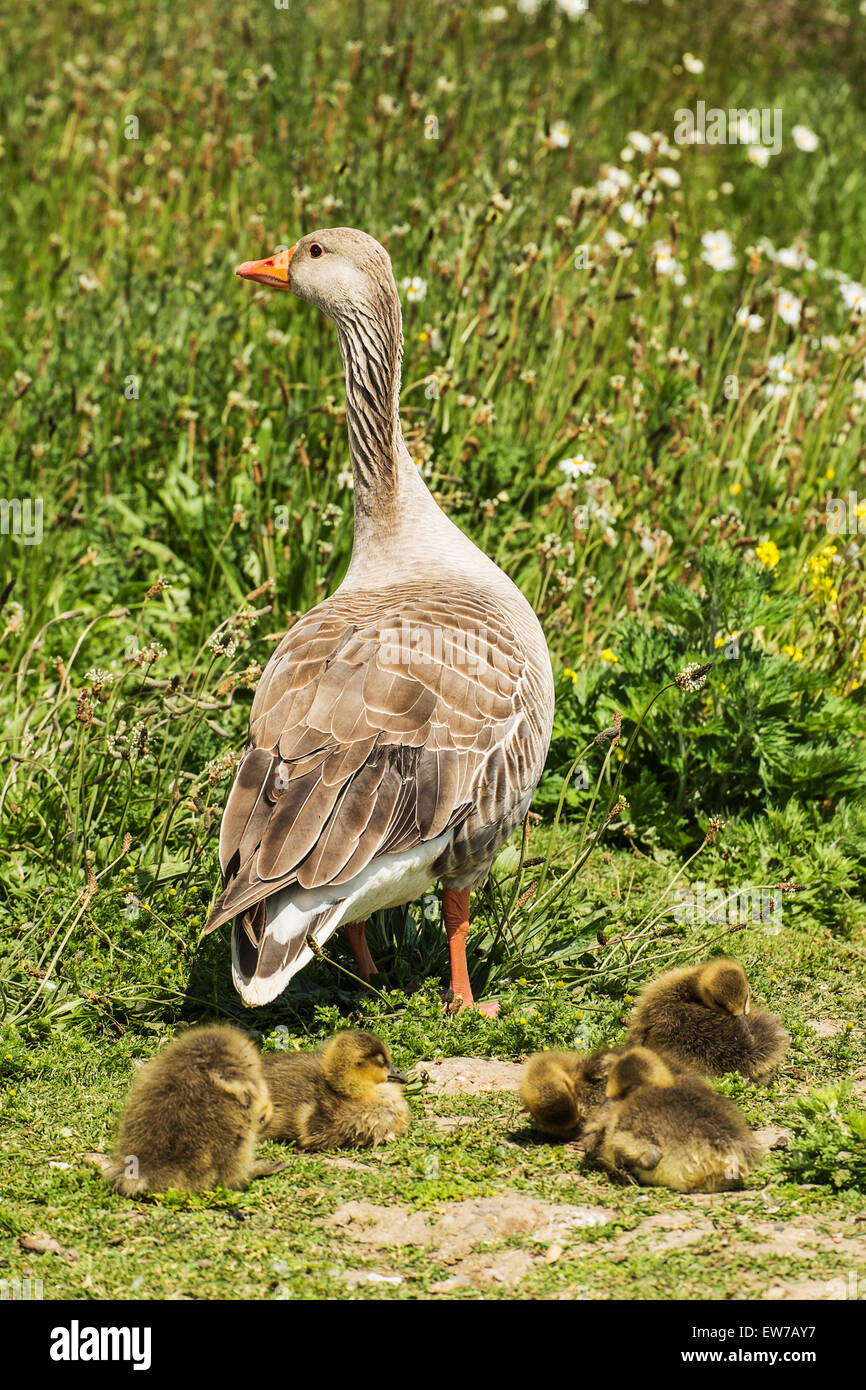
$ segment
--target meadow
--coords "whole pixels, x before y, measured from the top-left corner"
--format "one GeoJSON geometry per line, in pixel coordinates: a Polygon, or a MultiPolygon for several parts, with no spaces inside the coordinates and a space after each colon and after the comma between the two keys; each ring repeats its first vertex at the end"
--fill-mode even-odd
{"type": "Polygon", "coordinates": [[[0,709],[4,753],[0,798],[0,1280],[42,1278],[46,1297],[644,1297],[820,1297],[866,1268],[866,1242],[853,1229],[866,1181],[863,895],[866,659],[866,286],[864,11],[857,3],[690,4],[509,0],[505,5],[258,3],[85,0],[4,17],[2,176],[8,207],[0,228],[0,709]],[[235,280],[233,266],[327,225],[359,225],[388,246],[404,305],[402,416],[407,444],[440,504],[522,587],[543,621],[558,683],[554,742],[530,820],[475,898],[469,961],[477,993],[501,999],[499,1018],[442,1012],[446,951],[436,898],[379,916],[368,935],[382,974],[373,995],[360,993],[339,935],[274,1006],[247,1012],[231,987],[227,930],[200,937],[218,883],[217,832],[258,676],[285,628],[340,581],[352,547],[352,496],[336,332],[306,305],[235,280]],[[779,1143],[742,1194],[706,1200],[612,1186],[564,1146],[538,1144],[511,1092],[452,1097],[412,1085],[419,1124],[393,1149],[353,1160],[291,1155],[288,1169],[245,1193],[130,1204],[108,1194],[83,1154],[106,1144],[134,1066],[185,1021],[224,1016],[256,1032],[266,1046],[308,1046],[350,1019],[381,1029],[403,1068],[439,1057],[521,1058],[540,1045],[591,1046],[620,1036],[634,992],[657,970],[722,951],[743,961],[759,999],[784,1018],[794,1043],[773,1086],[720,1082],[779,1143]],[[462,1250],[464,1282],[430,1220],[461,1199],[511,1201],[544,1203],[546,1216],[462,1250]],[[402,1205],[411,1239],[352,1246],[335,1214],[353,1203],[402,1205]],[[684,139],[682,112],[728,112],[726,143],[684,139]],[[599,1218],[563,1231],[548,1206],[591,1208],[599,1218]],[[776,141],[748,128],[747,111],[774,113],[776,141]],[[26,1248],[34,1229],[54,1238],[62,1254],[26,1248]]]}

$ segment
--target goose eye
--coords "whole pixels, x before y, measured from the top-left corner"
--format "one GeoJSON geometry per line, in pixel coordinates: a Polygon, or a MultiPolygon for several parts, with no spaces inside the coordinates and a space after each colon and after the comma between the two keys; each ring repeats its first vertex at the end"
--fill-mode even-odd
{"type": "Polygon", "coordinates": [[[317,258],[321,257],[323,253],[323,249],[321,245],[317,243],[313,243],[309,248],[309,255],[313,258],[317,258]]]}

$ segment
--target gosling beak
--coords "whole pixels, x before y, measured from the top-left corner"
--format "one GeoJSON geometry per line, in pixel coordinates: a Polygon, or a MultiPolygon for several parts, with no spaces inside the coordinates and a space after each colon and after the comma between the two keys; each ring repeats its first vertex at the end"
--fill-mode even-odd
{"type": "Polygon", "coordinates": [[[388,1073],[387,1079],[391,1082],[396,1082],[402,1084],[408,1084],[409,1078],[403,1073],[391,1067],[388,1073]]]}
{"type": "Polygon", "coordinates": [[[235,273],[239,277],[284,290],[290,290],[290,263],[295,247],[277,252],[261,260],[244,262],[237,267],[235,273]]]}

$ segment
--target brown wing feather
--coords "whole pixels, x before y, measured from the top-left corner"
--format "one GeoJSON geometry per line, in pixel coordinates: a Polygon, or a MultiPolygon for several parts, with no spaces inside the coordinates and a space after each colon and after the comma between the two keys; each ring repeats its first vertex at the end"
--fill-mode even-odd
{"type": "Polygon", "coordinates": [[[539,732],[532,711],[533,685],[516,638],[498,608],[455,592],[451,602],[438,601],[432,609],[420,585],[415,592],[355,594],[341,602],[338,594],[305,617],[287,633],[261,678],[251,712],[250,741],[226,806],[219,850],[226,884],[206,927],[210,929],[291,882],[307,889],[346,882],[375,858],[434,838],[481,807],[483,824],[496,821],[527,792],[540,771],[514,734],[532,739],[539,732]]]}

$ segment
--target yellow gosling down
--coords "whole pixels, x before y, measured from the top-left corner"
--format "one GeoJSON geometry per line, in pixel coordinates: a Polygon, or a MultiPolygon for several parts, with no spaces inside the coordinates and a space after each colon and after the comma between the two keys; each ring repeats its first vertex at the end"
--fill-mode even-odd
{"type": "Polygon", "coordinates": [[[645,1185],[664,1186],[680,1192],[715,1192],[738,1189],[763,1156],[762,1147],[733,1103],[716,1093],[708,1082],[693,1074],[675,1073],[665,1060],[647,1048],[631,1048],[615,1061],[608,1076],[605,1103],[592,1115],[585,1128],[583,1137],[587,1155],[616,1176],[645,1185]]]}
{"type": "Polygon", "coordinates": [[[399,1085],[407,1079],[393,1068],[390,1052],[381,1039],[365,1031],[343,1031],[334,1036],[322,1049],[306,1053],[277,1053],[264,1056],[265,1077],[273,1102],[273,1114],[264,1131],[267,1138],[293,1142],[301,1149],[310,1151],[349,1147],[369,1147],[391,1142],[405,1133],[411,1113],[399,1085]]]}
{"type": "Polygon", "coordinates": [[[735,1071],[754,1081],[765,1081],[779,1065],[791,1038],[778,1019],[752,1004],[750,987],[742,966],[734,960],[720,957],[697,966],[672,970],[644,987],[631,1018],[626,1046],[646,1046],[680,1062],[683,1066],[710,1076],[735,1071]]]}
{"type": "Polygon", "coordinates": [[[131,1196],[162,1192],[170,1188],[196,1192],[212,1189],[219,1183],[234,1189],[244,1189],[252,1178],[275,1170],[275,1165],[254,1162],[255,1147],[272,1112],[263,1073],[261,1054],[245,1034],[227,1025],[210,1025],[192,1028],[157,1055],[137,1073],[127,1100],[112,1157],[102,1165],[103,1175],[116,1192],[131,1196]]]}
{"type": "Polygon", "coordinates": [[[551,1050],[529,1056],[525,1065],[520,1091],[522,1100],[536,1127],[544,1134],[567,1141],[577,1139],[591,1112],[604,1102],[608,1072],[619,1054],[615,1050],[601,1049],[589,1054],[551,1050]]]}

